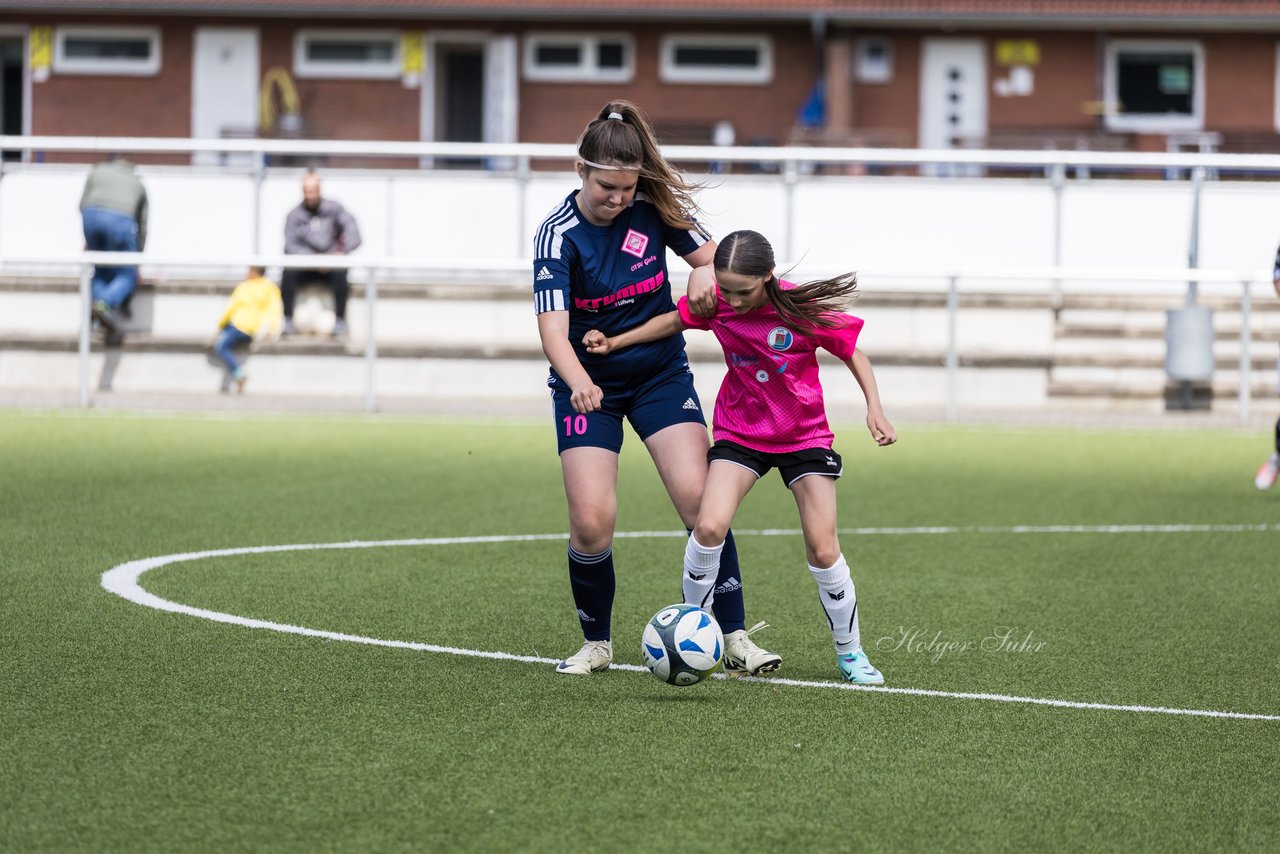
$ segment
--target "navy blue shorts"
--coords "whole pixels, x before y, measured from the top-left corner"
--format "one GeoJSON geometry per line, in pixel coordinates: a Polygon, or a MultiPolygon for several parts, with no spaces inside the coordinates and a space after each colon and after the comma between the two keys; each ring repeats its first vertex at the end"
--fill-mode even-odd
{"type": "Polygon", "coordinates": [[[760,479],[772,468],[777,468],[788,489],[797,480],[807,475],[820,475],[839,479],[842,475],[842,460],[839,454],[828,448],[813,448],[781,453],[762,452],[727,440],[717,440],[708,451],[708,461],[723,460],[750,470],[760,479]]]}
{"type": "Polygon", "coordinates": [[[637,435],[643,440],[667,427],[682,423],[706,424],[691,372],[682,364],[653,377],[632,388],[603,388],[604,396],[601,409],[585,414],[576,413],[571,404],[571,392],[565,384],[554,376],[548,380],[551,390],[559,454],[574,447],[598,447],[620,452],[623,442],[623,418],[629,420],[637,435]]]}

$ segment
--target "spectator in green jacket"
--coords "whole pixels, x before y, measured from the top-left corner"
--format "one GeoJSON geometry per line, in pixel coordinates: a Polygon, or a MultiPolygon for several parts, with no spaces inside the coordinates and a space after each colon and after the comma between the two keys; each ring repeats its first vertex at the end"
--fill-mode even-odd
{"type": "MultiPolygon", "coordinates": [[[[86,248],[97,251],[133,252],[142,250],[145,244],[148,210],[147,194],[133,164],[121,156],[114,154],[92,168],[84,187],[80,205],[86,248]]],[[[120,321],[117,311],[132,295],[137,286],[138,270],[136,266],[117,266],[97,265],[94,271],[92,282],[93,315],[111,332],[119,331],[120,321]]]]}

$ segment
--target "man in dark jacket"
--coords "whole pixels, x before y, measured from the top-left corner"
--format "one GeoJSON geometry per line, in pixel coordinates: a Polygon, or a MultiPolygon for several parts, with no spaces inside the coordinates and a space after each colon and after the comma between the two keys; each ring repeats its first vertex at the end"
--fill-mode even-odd
{"type": "MultiPolygon", "coordinates": [[[[135,252],[142,250],[145,244],[148,212],[147,194],[131,162],[118,155],[111,155],[107,160],[94,166],[86,181],[79,206],[81,212],[86,248],[95,251],[135,252]]],[[[120,324],[117,310],[132,297],[137,285],[138,270],[136,266],[100,266],[95,266],[92,282],[93,315],[111,332],[117,331],[120,324]]]]}
{"type": "MultiPolygon", "coordinates": [[[[345,254],[356,249],[362,241],[355,218],[338,202],[322,198],[319,175],[309,171],[303,178],[303,201],[287,215],[285,227],[285,253],[309,255],[320,254],[345,254]]],[[[316,280],[326,283],[333,293],[335,317],[334,336],[343,336],[347,331],[345,312],[349,289],[347,269],[289,269],[283,270],[281,285],[284,319],[283,335],[291,335],[294,330],[292,319],[297,289],[303,285],[316,280]]]]}

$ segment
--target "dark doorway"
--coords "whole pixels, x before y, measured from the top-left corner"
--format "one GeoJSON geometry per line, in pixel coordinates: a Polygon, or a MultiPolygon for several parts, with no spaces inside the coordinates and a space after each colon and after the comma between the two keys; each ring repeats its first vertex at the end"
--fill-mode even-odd
{"type": "MultiPolygon", "coordinates": [[[[452,142],[483,142],[484,48],[478,45],[443,45],[439,48],[437,86],[437,140],[452,142]]],[[[450,168],[481,168],[481,158],[442,158],[439,164],[450,168]]]]}
{"type": "MultiPolygon", "coordinates": [[[[25,91],[24,80],[24,39],[20,36],[2,36],[0,40],[0,133],[7,135],[19,135],[23,134],[24,98],[25,91]]],[[[21,156],[21,151],[4,151],[4,160],[18,160],[21,156]]]]}

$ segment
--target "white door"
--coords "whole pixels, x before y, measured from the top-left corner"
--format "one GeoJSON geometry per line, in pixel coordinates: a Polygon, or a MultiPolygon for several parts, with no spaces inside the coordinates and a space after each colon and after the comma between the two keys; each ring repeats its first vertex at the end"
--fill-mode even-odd
{"type": "MultiPolygon", "coordinates": [[[[257,28],[198,27],[195,32],[192,95],[192,136],[198,138],[242,138],[257,135],[260,78],[259,67],[259,40],[257,28]]],[[[250,163],[249,154],[226,159],[214,152],[197,152],[192,156],[195,164],[213,164],[223,162],[250,163]]]]}
{"type": "Polygon", "coordinates": [[[987,129],[986,60],[984,43],[977,39],[925,39],[922,60],[920,107],[920,148],[958,148],[957,136],[983,137],[987,129]]]}

